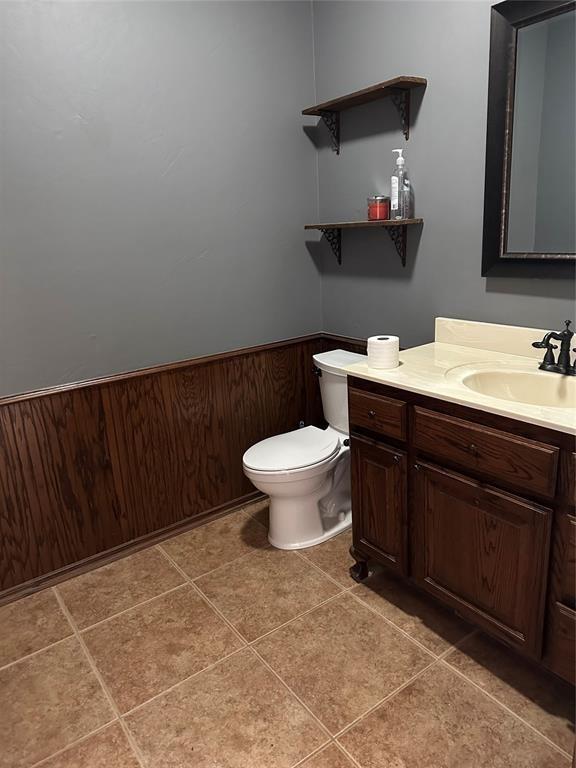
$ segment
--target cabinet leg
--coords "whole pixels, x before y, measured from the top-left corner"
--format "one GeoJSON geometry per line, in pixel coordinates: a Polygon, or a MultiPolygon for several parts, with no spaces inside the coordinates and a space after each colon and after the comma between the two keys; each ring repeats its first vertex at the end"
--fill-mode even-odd
{"type": "Polygon", "coordinates": [[[360,582],[364,581],[369,575],[368,563],[364,557],[356,552],[352,546],[350,552],[351,556],[356,560],[355,564],[350,567],[349,571],[350,575],[355,581],[360,582]]]}

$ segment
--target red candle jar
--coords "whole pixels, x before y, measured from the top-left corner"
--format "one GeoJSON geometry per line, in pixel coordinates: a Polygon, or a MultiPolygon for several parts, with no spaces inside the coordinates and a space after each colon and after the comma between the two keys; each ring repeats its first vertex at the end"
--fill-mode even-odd
{"type": "Polygon", "coordinates": [[[368,220],[385,220],[389,219],[390,213],[390,201],[389,197],[383,196],[372,196],[367,198],[368,206],[368,220]]]}

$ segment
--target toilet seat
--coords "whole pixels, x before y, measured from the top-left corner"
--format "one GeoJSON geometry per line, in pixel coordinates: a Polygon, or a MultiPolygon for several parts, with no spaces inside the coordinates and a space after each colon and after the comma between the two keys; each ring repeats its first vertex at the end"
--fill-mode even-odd
{"type": "Polygon", "coordinates": [[[324,462],[337,455],[340,449],[340,441],[338,433],[331,429],[323,430],[313,426],[303,428],[268,438],[254,445],[245,452],[243,459],[244,468],[260,473],[267,473],[288,472],[300,469],[305,469],[324,462]]]}

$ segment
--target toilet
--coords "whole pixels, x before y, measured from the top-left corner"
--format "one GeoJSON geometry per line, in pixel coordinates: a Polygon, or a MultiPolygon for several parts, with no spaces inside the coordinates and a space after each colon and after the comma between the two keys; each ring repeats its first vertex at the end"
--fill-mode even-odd
{"type": "Polygon", "coordinates": [[[325,429],[309,426],[265,439],[249,448],[243,456],[243,468],[246,475],[257,489],[268,495],[270,499],[268,539],[273,546],[286,550],[310,547],[325,541],[351,526],[350,455],[348,432],[347,380],[345,369],[352,364],[367,361],[365,356],[341,350],[334,350],[312,356],[319,379],[324,416],[329,425],[325,429]]]}

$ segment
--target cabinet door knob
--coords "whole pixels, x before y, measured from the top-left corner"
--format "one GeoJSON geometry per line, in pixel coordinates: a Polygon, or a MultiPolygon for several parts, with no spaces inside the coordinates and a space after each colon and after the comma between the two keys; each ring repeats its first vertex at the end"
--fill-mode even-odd
{"type": "Polygon", "coordinates": [[[396,463],[400,463],[401,459],[401,456],[399,454],[395,454],[393,458],[396,463]]]}
{"type": "Polygon", "coordinates": [[[373,410],[369,410],[368,412],[368,416],[373,419],[376,415],[376,412],[373,410]]]}
{"type": "Polygon", "coordinates": [[[420,465],[416,463],[416,464],[413,465],[414,470],[419,471],[421,469],[420,465]]]}
{"type": "Polygon", "coordinates": [[[478,454],[478,450],[476,445],[472,443],[468,446],[468,448],[469,452],[473,455],[475,456],[478,454]]]}

